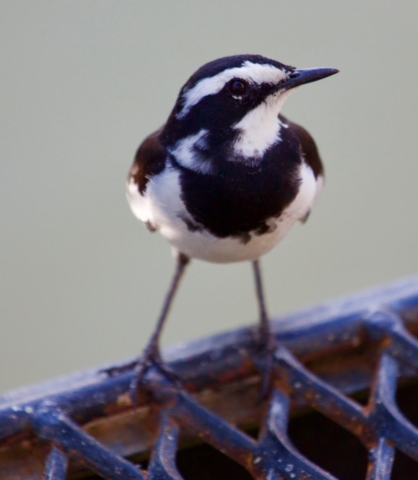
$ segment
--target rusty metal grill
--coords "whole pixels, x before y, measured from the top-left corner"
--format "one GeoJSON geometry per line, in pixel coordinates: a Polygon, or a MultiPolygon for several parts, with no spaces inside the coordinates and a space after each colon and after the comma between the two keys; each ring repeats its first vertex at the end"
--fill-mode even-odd
{"type": "Polygon", "coordinates": [[[297,479],[325,480],[418,478],[418,406],[418,342],[414,336],[418,329],[418,277],[284,317],[273,323],[280,346],[275,353],[275,384],[270,397],[263,403],[258,402],[259,378],[248,353],[252,343],[252,331],[248,328],[206,339],[167,352],[167,358],[185,388],[179,388],[152,369],[146,374],[147,389],[136,408],[132,407],[127,393],[132,370],[128,362],[122,374],[112,375],[108,371],[92,370],[6,394],[0,397],[0,479],[54,479],[81,478],[175,480],[198,478],[297,479]],[[216,474],[210,474],[216,461],[202,451],[196,456],[202,442],[231,464],[216,474]],[[351,468],[361,456],[360,450],[364,450],[363,472],[351,468]],[[192,473],[192,462],[200,463],[200,474],[192,473]],[[346,433],[354,441],[340,442],[346,433]],[[326,428],[319,417],[328,419],[326,428]],[[235,473],[225,473],[236,465],[235,473]],[[335,452],[335,445],[341,445],[342,450],[335,452]]]}

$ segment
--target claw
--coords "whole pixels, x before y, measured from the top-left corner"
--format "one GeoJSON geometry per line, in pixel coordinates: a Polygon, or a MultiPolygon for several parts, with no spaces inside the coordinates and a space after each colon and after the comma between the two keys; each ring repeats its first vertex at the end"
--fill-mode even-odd
{"type": "Polygon", "coordinates": [[[137,360],[136,360],[126,364],[104,368],[100,370],[99,369],[99,373],[102,373],[110,377],[116,376],[117,375],[122,374],[135,368],[137,364],[137,360]]]}
{"type": "Polygon", "coordinates": [[[143,356],[139,358],[136,364],[130,384],[129,389],[129,394],[133,405],[136,406],[138,401],[138,394],[144,390],[149,391],[151,390],[146,378],[149,371],[156,370],[166,378],[169,382],[179,386],[180,382],[177,376],[162,360],[159,350],[155,349],[153,345],[149,345],[146,349],[143,356]]]}

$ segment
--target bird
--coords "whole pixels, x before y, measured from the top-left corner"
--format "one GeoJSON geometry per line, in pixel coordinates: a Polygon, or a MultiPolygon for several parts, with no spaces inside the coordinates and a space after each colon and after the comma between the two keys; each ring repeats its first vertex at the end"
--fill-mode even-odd
{"type": "Polygon", "coordinates": [[[307,130],[285,118],[281,112],[284,103],[292,92],[300,86],[336,74],[339,70],[332,68],[299,69],[260,55],[244,54],[219,58],[203,65],[185,83],[165,124],[146,138],[138,148],[127,178],[127,199],[133,213],[152,232],[159,232],[171,245],[176,263],[175,271],[154,330],[136,366],[131,386],[131,395],[134,399],[143,384],[145,372],[153,365],[169,376],[171,372],[163,362],[160,346],[160,336],[181,279],[191,258],[215,263],[252,262],[259,313],[259,321],[255,337],[255,362],[262,375],[262,391],[266,392],[270,381],[275,343],[267,312],[259,259],[274,247],[297,221],[306,222],[323,186],[324,170],[315,142],[307,130]]]}

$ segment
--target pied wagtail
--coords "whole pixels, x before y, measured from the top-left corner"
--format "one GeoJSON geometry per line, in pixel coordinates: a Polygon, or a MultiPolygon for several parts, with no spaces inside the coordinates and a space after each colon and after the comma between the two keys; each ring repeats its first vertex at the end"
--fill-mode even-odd
{"type": "Polygon", "coordinates": [[[194,73],[182,88],[167,122],[144,140],[137,152],[127,180],[127,196],[132,211],[152,232],[157,231],[172,245],[177,261],[176,270],[155,329],[142,357],[138,362],[130,392],[135,399],[146,368],[153,365],[165,371],[160,354],[159,337],[175,293],[189,259],[194,258],[217,263],[251,261],[253,265],[260,316],[256,346],[255,361],[261,373],[264,394],[269,384],[274,343],[266,310],[260,273],[259,258],[271,250],[286,234],[295,222],[306,220],[320,192],[324,176],[323,167],[314,140],[304,128],[291,122],[280,114],[284,102],[296,87],[336,74],[339,70],[328,68],[298,69],[259,55],[237,55],[218,59],[204,65],[194,73]]]}

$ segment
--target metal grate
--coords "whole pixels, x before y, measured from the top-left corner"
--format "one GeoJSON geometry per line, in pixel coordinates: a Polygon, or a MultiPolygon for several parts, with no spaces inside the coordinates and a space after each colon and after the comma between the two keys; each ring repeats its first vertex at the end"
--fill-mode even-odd
{"type": "MultiPolygon", "coordinates": [[[[418,430],[397,407],[396,397],[398,383],[418,381],[418,342],[412,334],[418,331],[418,277],[282,318],[273,324],[281,346],[275,353],[275,385],[270,398],[263,404],[258,403],[259,380],[248,353],[252,343],[251,329],[244,329],[195,342],[167,353],[171,366],[185,386],[181,390],[154,370],[147,373],[148,394],[144,394],[137,409],[132,408],[127,392],[132,371],[128,363],[124,372],[114,376],[93,370],[0,396],[0,479],[41,479],[92,478],[119,479],[179,480],[186,477],[179,473],[177,458],[179,446],[186,447],[198,439],[209,444],[245,469],[251,479],[299,479],[328,480],[337,478],[298,451],[289,437],[289,418],[311,411],[318,412],[356,437],[368,451],[367,470],[361,478],[381,480],[392,478],[395,450],[407,455],[414,466],[418,459],[418,430]],[[369,392],[365,404],[361,403],[361,393],[369,392]],[[257,427],[257,437],[247,432],[257,427]]],[[[351,457],[336,455],[339,463],[356,461],[351,457]]]]}

